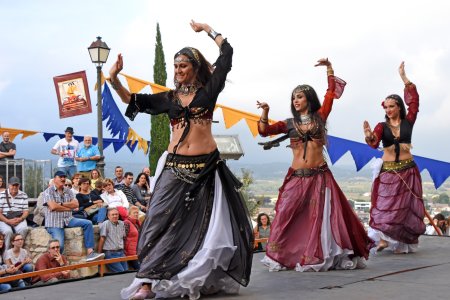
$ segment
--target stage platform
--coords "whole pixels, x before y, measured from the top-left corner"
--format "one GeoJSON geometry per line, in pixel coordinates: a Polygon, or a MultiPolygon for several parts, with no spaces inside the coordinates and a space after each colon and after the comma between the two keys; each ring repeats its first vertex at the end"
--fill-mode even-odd
{"type": "MultiPolygon", "coordinates": [[[[269,272],[259,262],[264,254],[259,252],[254,256],[251,280],[248,288],[241,288],[239,295],[226,295],[222,294],[200,298],[207,299],[246,300],[251,299],[328,299],[332,300],[343,299],[355,300],[386,299],[404,300],[429,299],[448,299],[450,295],[450,237],[422,236],[420,240],[420,247],[418,252],[413,254],[394,254],[389,251],[384,251],[370,257],[366,269],[349,271],[309,272],[301,273],[293,271],[269,272]]],[[[28,289],[0,295],[0,299],[18,300],[31,299],[29,300],[75,299],[79,300],[120,299],[119,294],[120,289],[130,283],[135,273],[109,276],[28,289]]]]}

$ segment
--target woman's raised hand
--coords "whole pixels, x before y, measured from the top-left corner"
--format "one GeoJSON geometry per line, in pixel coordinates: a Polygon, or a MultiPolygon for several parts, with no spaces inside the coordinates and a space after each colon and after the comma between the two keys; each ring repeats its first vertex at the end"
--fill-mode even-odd
{"type": "Polygon", "coordinates": [[[208,33],[210,32],[210,26],[205,23],[198,23],[193,20],[191,20],[190,25],[192,29],[196,32],[199,32],[204,31],[208,33]]]}
{"type": "Polygon", "coordinates": [[[261,102],[257,101],[257,106],[258,110],[260,108],[264,110],[268,110],[267,111],[270,109],[269,105],[265,102],[261,102]]]}
{"type": "Polygon", "coordinates": [[[402,78],[405,76],[406,76],[405,69],[405,64],[403,60],[400,65],[398,71],[399,69],[399,73],[402,78]]]}
{"type": "Polygon", "coordinates": [[[117,76],[123,68],[123,58],[121,54],[118,54],[117,60],[116,61],[112,66],[110,69],[109,73],[111,78],[117,78],[117,76]]]}
{"type": "Polygon", "coordinates": [[[405,64],[403,60],[400,65],[398,71],[399,69],[399,74],[401,78],[405,85],[407,85],[411,84],[410,80],[407,78],[405,70],[405,64]]]}
{"type": "Polygon", "coordinates": [[[366,138],[371,139],[373,136],[373,134],[370,126],[368,122],[366,121],[364,121],[363,127],[365,136],[366,138]]]}
{"type": "Polygon", "coordinates": [[[318,60],[317,62],[318,63],[314,65],[317,67],[318,66],[331,66],[331,62],[327,59],[329,58],[322,58],[318,60]]]}

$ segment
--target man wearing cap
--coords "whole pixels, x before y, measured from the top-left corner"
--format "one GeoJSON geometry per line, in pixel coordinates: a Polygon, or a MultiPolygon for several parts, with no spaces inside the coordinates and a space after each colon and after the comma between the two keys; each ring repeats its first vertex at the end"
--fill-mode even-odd
{"type": "Polygon", "coordinates": [[[79,174],[80,173],[85,177],[90,178],[90,172],[94,169],[96,169],[96,165],[97,161],[101,158],[99,150],[97,146],[92,144],[92,136],[86,135],[83,142],[85,144],[77,150],[75,160],[79,162],[77,166],[79,174]]]}
{"type": "Polygon", "coordinates": [[[28,232],[28,229],[26,219],[29,213],[28,208],[28,197],[26,193],[19,190],[20,186],[20,179],[16,177],[11,177],[8,182],[8,188],[4,191],[0,193],[0,230],[5,236],[5,249],[9,249],[11,236],[15,233],[21,234],[24,240],[28,232]]]}
{"type": "Polygon", "coordinates": [[[73,177],[77,170],[75,160],[75,155],[79,145],[78,141],[73,139],[73,134],[74,132],[72,127],[67,127],[65,131],[65,138],[58,140],[52,149],[51,153],[59,156],[57,167],[58,170],[66,173],[69,178],[73,177]]]}
{"type": "Polygon", "coordinates": [[[10,141],[10,133],[6,131],[2,133],[2,141],[0,144],[0,160],[14,159],[14,157],[16,153],[16,145],[10,141]]]}
{"type": "Polygon", "coordinates": [[[91,261],[105,256],[94,252],[94,236],[93,225],[90,220],[75,218],[72,215],[72,211],[78,209],[79,205],[72,190],[67,187],[65,187],[66,175],[63,171],[56,171],[53,180],[53,185],[48,187],[43,194],[43,200],[45,208],[45,226],[47,231],[52,237],[60,242],[61,252],[62,253],[64,249],[64,228],[81,227],[83,228],[84,238],[84,243],[87,250],[87,256],[86,261],[91,261]]]}

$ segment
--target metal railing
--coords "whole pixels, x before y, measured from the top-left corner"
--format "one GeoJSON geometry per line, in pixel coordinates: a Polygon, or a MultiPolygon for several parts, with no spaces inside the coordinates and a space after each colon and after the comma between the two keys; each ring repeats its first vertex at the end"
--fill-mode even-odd
{"type": "Polygon", "coordinates": [[[26,192],[29,198],[37,198],[40,192],[41,192],[47,188],[48,181],[52,178],[52,171],[53,169],[51,160],[42,160],[20,159],[14,159],[12,160],[6,160],[0,161],[0,175],[4,178],[5,186],[7,188],[9,178],[13,177],[18,177],[21,181],[21,190],[26,192]]]}

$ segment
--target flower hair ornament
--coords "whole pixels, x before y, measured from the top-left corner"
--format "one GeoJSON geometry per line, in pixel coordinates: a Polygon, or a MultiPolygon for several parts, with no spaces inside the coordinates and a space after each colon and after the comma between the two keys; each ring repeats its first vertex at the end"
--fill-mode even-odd
{"type": "Polygon", "coordinates": [[[386,108],[385,103],[388,99],[394,100],[398,106],[400,106],[400,102],[402,101],[400,97],[397,95],[394,94],[390,95],[383,100],[382,99],[381,106],[384,108],[386,108]]]}

